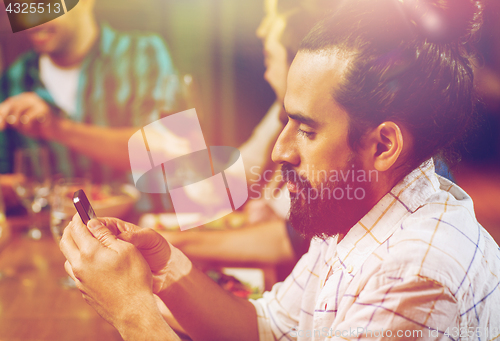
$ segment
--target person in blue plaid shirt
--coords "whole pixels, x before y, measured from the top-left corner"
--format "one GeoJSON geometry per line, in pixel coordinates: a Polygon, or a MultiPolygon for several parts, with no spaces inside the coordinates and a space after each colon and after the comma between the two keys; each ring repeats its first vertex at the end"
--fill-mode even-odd
{"type": "Polygon", "coordinates": [[[291,198],[290,222],[301,234],[313,237],[309,250],[299,261],[290,275],[260,299],[247,301],[225,292],[192,265],[189,259],[155,232],[112,218],[92,219],[86,227],[76,215],[66,229],[59,246],[67,259],[65,267],[88,303],[118,330],[125,340],[177,340],[173,329],[180,328],[194,340],[495,340],[500,336],[500,251],[498,245],[476,219],[472,199],[452,182],[436,174],[433,157],[450,149],[453,142],[462,137],[470,124],[475,102],[469,43],[470,36],[479,28],[481,2],[465,0],[350,0],[343,2],[328,18],[316,25],[302,43],[289,71],[284,106],[289,118],[274,147],[273,160],[280,164],[291,198]],[[172,313],[164,320],[158,305],[159,297],[172,313]]]}
{"type": "Polygon", "coordinates": [[[171,75],[177,74],[163,39],[153,34],[129,33],[118,32],[107,25],[97,23],[93,9],[95,0],[81,0],[75,8],[57,19],[28,30],[27,35],[34,49],[21,56],[5,71],[0,82],[0,173],[11,173],[13,169],[13,155],[16,148],[37,145],[47,146],[51,152],[53,173],[65,176],[89,177],[95,182],[126,181],[125,173],[130,172],[128,152],[128,138],[140,127],[159,118],[157,103],[175,99],[175,88],[166,89],[162,83],[171,75]]]}

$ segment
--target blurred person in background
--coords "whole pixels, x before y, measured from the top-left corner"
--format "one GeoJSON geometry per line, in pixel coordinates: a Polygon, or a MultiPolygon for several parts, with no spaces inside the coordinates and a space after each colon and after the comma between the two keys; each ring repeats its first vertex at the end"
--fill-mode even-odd
{"type": "MultiPolygon", "coordinates": [[[[175,94],[161,93],[160,81],[176,73],[169,53],[163,40],[158,35],[118,32],[105,24],[97,22],[94,13],[95,0],[80,0],[77,6],[66,14],[26,31],[33,49],[20,57],[4,72],[0,81],[0,173],[7,174],[13,172],[13,156],[16,148],[37,145],[47,146],[50,151],[53,173],[69,177],[88,177],[95,183],[129,182],[126,175],[130,170],[128,150],[128,138],[140,127],[159,118],[156,103],[175,94]]],[[[12,176],[3,175],[0,179],[7,194],[14,180],[12,176]]],[[[151,203],[143,203],[147,208],[151,203]]]]}
{"type": "Polygon", "coordinates": [[[265,5],[265,15],[255,34],[263,41],[266,71],[264,76],[276,94],[276,100],[266,115],[254,130],[250,139],[239,148],[244,162],[249,186],[249,200],[245,206],[246,221],[243,227],[237,229],[221,231],[198,231],[194,230],[173,232],[164,231],[160,232],[168,241],[192,258],[206,261],[259,262],[271,264],[279,264],[277,276],[279,280],[284,279],[295,263],[309,248],[309,239],[303,238],[292,228],[287,219],[290,203],[288,192],[279,179],[281,175],[278,168],[271,161],[270,157],[272,148],[287,119],[283,106],[288,70],[300,43],[307,33],[333,6],[337,1],[320,0],[305,2],[298,0],[266,0],[265,5]]]}

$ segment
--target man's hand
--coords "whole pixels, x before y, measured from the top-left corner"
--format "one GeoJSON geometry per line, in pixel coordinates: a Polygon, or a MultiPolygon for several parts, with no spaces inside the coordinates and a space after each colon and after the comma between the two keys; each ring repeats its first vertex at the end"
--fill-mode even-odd
{"type": "MultiPolygon", "coordinates": [[[[116,233],[120,231],[118,227],[123,228],[125,237],[137,238],[139,244],[149,250],[148,245],[141,237],[135,237],[135,233],[128,231],[133,225],[119,221],[118,225],[113,218],[105,220],[107,224],[112,230],[107,229],[98,220],[94,219],[89,222],[89,228],[82,223],[79,216],[75,215],[63,234],[60,245],[61,250],[67,259],[65,266],[67,272],[75,280],[77,288],[81,291],[85,300],[105,319],[116,327],[125,340],[180,340],[177,336],[165,322],[158,308],[156,299],[152,292],[153,279],[148,264],[135,246],[116,237],[116,233]]],[[[146,255],[152,256],[152,253],[145,252],[146,255]]],[[[151,249],[156,250],[155,245],[151,249]]]]}
{"type": "Polygon", "coordinates": [[[93,219],[89,222],[88,227],[93,236],[102,243],[107,246],[110,240],[119,239],[127,242],[133,244],[142,255],[149,266],[153,277],[153,292],[157,293],[166,287],[167,266],[171,256],[171,246],[162,236],[153,230],[148,228],[141,228],[133,224],[114,218],[101,218],[98,220],[93,219]]]}
{"type": "Polygon", "coordinates": [[[25,92],[7,99],[0,104],[0,130],[4,130],[9,125],[23,134],[32,137],[36,138],[53,139],[60,119],[55,116],[50,106],[41,98],[36,93],[30,92],[25,92]]]}
{"type": "MultiPolygon", "coordinates": [[[[106,320],[116,326],[123,322],[134,318],[139,307],[150,306],[157,310],[156,304],[152,292],[152,276],[148,265],[138,250],[131,244],[118,239],[111,233],[103,234],[98,241],[81,221],[79,216],[75,215],[65,231],[60,244],[61,250],[67,259],[65,266],[67,272],[75,281],[78,288],[82,293],[85,300],[106,320]]],[[[93,220],[94,223],[99,221],[93,220]]]]}
{"type": "Polygon", "coordinates": [[[7,127],[11,127],[24,135],[34,138],[39,138],[51,141],[55,141],[98,162],[119,170],[129,172],[130,168],[128,149],[128,142],[130,138],[138,129],[133,127],[105,127],[94,124],[87,124],[75,121],[69,118],[59,117],[52,107],[35,93],[31,92],[25,92],[7,99],[0,104],[0,132],[7,127]]]}

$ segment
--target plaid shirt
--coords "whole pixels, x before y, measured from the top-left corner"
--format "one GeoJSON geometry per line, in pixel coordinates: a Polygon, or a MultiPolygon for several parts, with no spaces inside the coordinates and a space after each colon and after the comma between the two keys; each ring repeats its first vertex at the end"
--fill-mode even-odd
{"type": "Polygon", "coordinates": [[[337,243],[336,237],[323,240],[314,239],[307,254],[303,256],[287,279],[277,284],[259,300],[252,302],[257,309],[260,340],[395,339],[491,340],[500,337],[500,253],[498,245],[476,221],[471,198],[452,182],[436,175],[432,161],[428,161],[412,172],[386,195],[337,243]]]}
{"type": "MultiPolygon", "coordinates": [[[[174,102],[178,92],[174,87],[166,88],[164,80],[170,75],[176,74],[170,55],[162,39],[156,35],[117,32],[107,25],[102,25],[99,39],[83,61],[79,80],[75,115],[70,117],[57,108],[52,97],[40,79],[39,62],[39,55],[32,51],[21,56],[2,76],[0,83],[0,101],[23,92],[34,92],[55,108],[55,113],[79,122],[106,127],[126,127],[135,126],[140,127],[160,118],[156,107],[158,103],[174,102]]],[[[53,172],[69,176],[84,176],[92,178],[96,182],[109,181],[117,178],[124,182],[123,173],[97,163],[85,156],[74,152],[65,146],[52,141],[35,140],[18,134],[15,130],[8,129],[0,134],[0,173],[12,173],[13,161],[13,151],[19,146],[48,145],[55,168],[53,172]]]]}

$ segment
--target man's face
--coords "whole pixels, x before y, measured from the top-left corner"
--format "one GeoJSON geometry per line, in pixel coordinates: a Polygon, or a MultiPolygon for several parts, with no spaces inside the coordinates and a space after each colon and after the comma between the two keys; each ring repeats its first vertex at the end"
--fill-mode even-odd
{"type": "Polygon", "coordinates": [[[363,172],[363,161],[360,156],[352,151],[348,143],[349,116],[335,101],[332,95],[341,80],[347,61],[337,58],[334,54],[299,52],[290,68],[285,99],[285,108],[289,117],[288,123],[280,135],[273,151],[273,161],[280,163],[292,198],[290,217],[291,224],[305,236],[330,236],[338,233],[345,234],[367,211],[366,203],[373,197],[368,179],[364,180],[358,176],[363,172]]]}
{"type": "Polygon", "coordinates": [[[62,53],[67,49],[73,47],[72,43],[79,35],[86,32],[80,32],[82,25],[80,25],[81,18],[86,12],[80,8],[81,4],[79,5],[66,14],[44,24],[35,27],[26,31],[29,39],[35,51],[39,53],[55,54],[62,53]]]}

